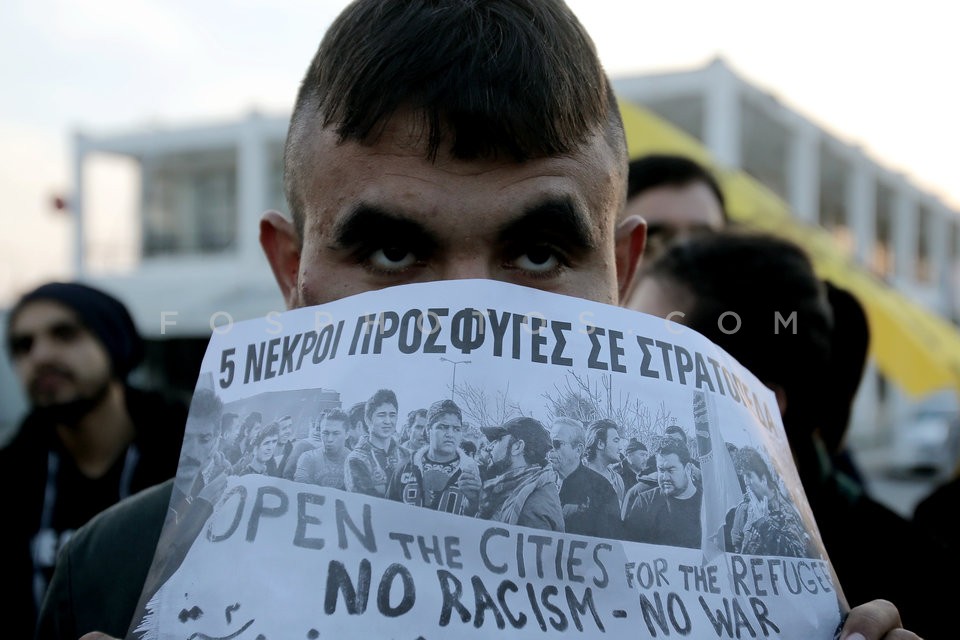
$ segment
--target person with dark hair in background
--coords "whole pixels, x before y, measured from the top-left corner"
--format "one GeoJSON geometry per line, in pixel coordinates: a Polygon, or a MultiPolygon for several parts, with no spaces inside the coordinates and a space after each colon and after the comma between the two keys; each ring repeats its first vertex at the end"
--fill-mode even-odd
{"type": "MultiPolygon", "coordinates": [[[[326,414],[322,414],[319,418],[312,419],[306,437],[296,439],[293,443],[290,454],[284,467],[280,472],[281,476],[289,480],[294,480],[298,465],[301,457],[307,452],[323,446],[323,441],[321,437],[321,424],[326,414]]],[[[343,429],[346,431],[346,424],[343,429]]]]}
{"type": "MultiPolygon", "coordinates": [[[[320,304],[393,285],[451,279],[491,279],[610,304],[626,299],[644,246],[645,228],[640,217],[621,217],[626,192],[627,146],[616,98],[587,31],[562,0],[442,0],[394,2],[355,0],[342,11],[325,35],[297,93],[284,154],[284,189],[294,219],[269,211],[260,221],[260,241],[288,309],[320,304]]],[[[136,607],[159,531],[151,528],[169,496],[169,485],[145,492],[82,530],[66,545],[71,569],[83,582],[74,586],[66,572],[45,604],[44,637],[76,638],[79,630],[101,629],[123,636],[136,607]],[[118,566],[101,560],[115,544],[137,545],[146,561],[118,566]]],[[[845,624],[846,633],[859,632],[868,640],[914,640],[914,634],[900,630],[896,607],[880,600],[855,608],[845,624]]],[[[532,495],[554,493],[553,511],[539,525],[563,526],[554,479],[532,495]]],[[[529,457],[534,453],[506,434],[496,446],[529,457]]],[[[541,464],[550,445],[546,435],[534,442],[541,464]]],[[[489,505],[500,495],[484,486],[489,505]]]]}
{"type": "Polygon", "coordinates": [[[364,418],[369,430],[360,440],[348,456],[346,461],[345,482],[348,491],[379,497],[385,497],[388,483],[398,467],[406,463],[410,457],[409,452],[398,444],[396,437],[396,429],[398,410],[398,401],[395,393],[388,389],[380,389],[366,402],[364,418]]]}
{"type": "Polygon", "coordinates": [[[780,491],[779,482],[760,453],[754,447],[744,446],[737,450],[736,466],[742,482],[746,488],[744,501],[735,507],[734,524],[731,541],[735,548],[728,550],[747,555],[756,555],[790,557],[816,557],[808,534],[798,513],[791,500],[780,491]]]}
{"type": "Polygon", "coordinates": [[[240,452],[239,448],[235,446],[235,441],[239,434],[242,424],[237,413],[230,412],[222,413],[219,440],[219,444],[220,452],[234,465],[239,459],[240,452]]]}
{"type": "Polygon", "coordinates": [[[347,435],[346,444],[347,448],[352,450],[363,436],[367,434],[367,425],[365,420],[366,406],[366,402],[356,402],[347,413],[349,418],[347,426],[347,435]]]}
{"type": "Polygon", "coordinates": [[[484,435],[493,445],[489,467],[485,476],[478,517],[489,520],[554,531],[564,531],[564,518],[559,496],[556,473],[547,460],[547,453],[552,450],[550,434],[540,422],[530,417],[516,417],[501,425],[480,428],[484,435]]]}
{"type": "Polygon", "coordinates": [[[715,231],[726,227],[729,222],[723,193],[716,179],[709,169],[684,155],[652,154],[630,160],[625,215],[639,215],[647,222],[647,242],[643,259],[648,262],[656,258],[671,241],[704,231],[715,231]]]}
{"type": "Polygon", "coordinates": [[[591,423],[587,428],[584,456],[586,466],[606,478],[616,492],[618,504],[622,504],[625,494],[624,479],[611,467],[619,462],[620,440],[620,428],[615,421],[607,419],[600,419],[591,423]]]}
{"type": "Polygon", "coordinates": [[[216,478],[221,474],[231,470],[233,466],[230,461],[221,451],[220,445],[226,436],[222,419],[223,403],[213,390],[204,388],[196,391],[190,404],[170,504],[170,517],[180,518],[185,507],[191,502],[216,478]]]}
{"type": "Polygon", "coordinates": [[[461,410],[453,400],[445,399],[432,404],[427,413],[428,443],[415,452],[407,463],[398,467],[391,480],[386,497],[392,500],[454,514],[472,516],[477,513],[481,485],[478,465],[474,459],[464,454],[460,448],[463,427],[461,410]]]}
{"type": "Polygon", "coordinates": [[[238,475],[256,474],[279,477],[276,463],[274,456],[279,437],[280,428],[278,422],[271,422],[255,433],[252,438],[249,460],[243,461],[233,469],[233,474],[238,475]]]}
{"type": "Polygon", "coordinates": [[[845,439],[850,423],[853,404],[862,379],[869,355],[870,333],[868,322],[864,308],[853,294],[829,281],[825,281],[826,293],[833,320],[831,335],[830,364],[825,371],[823,407],[822,418],[818,430],[828,453],[832,456],[834,466],[853,480],[865,486],[864,479],[850,450],[846,445],[845,439]]]}
{"type": "Polygon", "coordinates": [[[283,477],[291,456],[294,444],[293,437],[293,418],[289,415],[283,415],[275,421],[278,427],[278,440],[274,454],[274,462],[276,466],[276,477],[283,477]]]}
{"type": "Polygon", "coordinates": [[[245,416],[232,442],[228,445],[224,447],[226,457],[234,464],[238,464],[244,456],[247,448],[247,444],[253,433],[254,433],[262,427],[263,417],[259,411],[252,411],[245,416]]]}
{"type": "Polygon", "coordinates": [[[693,237],[673,245],[658,260],[648,264],[636,290],[632,308],[676,321],[699,332],[725,350],[774,391],[794,460],[828,555],[848,600],[857,603],[880,597],[896,603],[905,624],[930,639],[955,637],[955,624],[947,612],[955,599],[951,590],[940,587],[943,575],[955,575],[960,568],[958,555],[891,510],[870,498],[860,485],[832,466],[818,427],[823,420],[832,421],[830,403],[824,403],[824,380],[833,359],[833,318],[825,287],[804,251],[791,242],[765,234],[728,231],[693,237]],[[735,333],[718,321],[722,314],[735,311],[741,323],[735,333]],[[793,317],[795,331],[776,321],[776,314],[793,317]]]}
{"type": "Polygon", "coordinates": [[[428,411],[424,408],[420,408],[409,412],[403,429],[400,438],[399,443],[406,448],[412,454],[419,450],[424,446],[428,444],[429,439],[427,435],[427,417],[428,411]]]}
{"type": "Polygon", "coordinates": [[[5,507],[9,515],[0,529],[0,557],[7,594],[0,601],[0,615],[7,625],[4,635],[19,638],[30,637],[61,546],[77,529],[97,513],[140,490],[175,476],[187,405],[157,392],[138,389],[128,383],[129,374],[144,358],[144,344],[125,305],[108,293],[81,283],[50,282],[24,294],[11,308],[7,320],[7,350],[30,404],[30,411],[11,440],[0,452],[0,482],[8,488],[5,507]]]}
{"type": "Polygon", "coordinates": [[[349,418],[343,411],[336,409],[325,414],[318,423],[317,431],[322,445],[302,454],[297,461],[292,480],[341,489],[345,489],[345,463],[350,450],[346,448],[346,434],[349,418]]]}
{"type": "Polygon", "coordinates": [[[637,484],[627,495],[623,503],[622,515],[624,536],[626,540],[656,544],[699,548],[701,544],[700,511],[703,493],[693,480],[692,473],[693,463],[687,444],[674,437],[662,436],[655,447],[658,473],[658,487],[646,490],[642,484],[637,484]]]}

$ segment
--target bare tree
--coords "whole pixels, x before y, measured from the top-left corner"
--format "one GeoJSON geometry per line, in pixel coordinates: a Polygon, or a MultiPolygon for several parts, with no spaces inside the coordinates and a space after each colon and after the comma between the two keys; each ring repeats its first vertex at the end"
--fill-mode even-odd
{"type": "Polygon", "coordinates": [[[514,416],[525,415],[520,405],[509,398],[509,383],[503,391],[497,391],[492,395],[484,388],[467,383],[463,383],[456,388],[457,400],[466,421],[478,427],[502,424],[514,416]]]}
{"type": "Polygon", "coordinates": [[[604,374],[593,379],[588,375],[569,370],[561,382],[554,384],[554,390],[543,394],[548,416],[551,421],[556,417],[565,416],[587,423],[600,419],[610,419],[622,426],[625,437],[637,437],[646,442],[663,431],[665,427],[675,421],[663,402],[657,405],[654,412],[647,402],[615,388],[612,375],[604,374]]]}

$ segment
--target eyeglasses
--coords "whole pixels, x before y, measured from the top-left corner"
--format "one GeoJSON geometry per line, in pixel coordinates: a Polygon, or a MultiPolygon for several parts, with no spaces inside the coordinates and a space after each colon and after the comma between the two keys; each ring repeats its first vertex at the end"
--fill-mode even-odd
{"type": "Polygon", "coordinates": [[[561,440],[555,439],[551,441],[553,449],[557,450],[561,449],[564,445],[569,445],[569,443],[561,440]]]}

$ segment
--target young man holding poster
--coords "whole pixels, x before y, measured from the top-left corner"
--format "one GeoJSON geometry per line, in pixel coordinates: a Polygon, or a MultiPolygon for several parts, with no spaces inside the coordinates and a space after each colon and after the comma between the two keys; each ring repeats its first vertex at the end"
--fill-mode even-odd
{"type": "MultiPolygon", "coordinates": [[[[261,243],[288,307],[303,307],[393,285],[449,279],[489,278],[614,305],[628,289],[644,246],[645,228],[641,218],[620,219],[626,191],[627,154],[623,129],[614,95],[588,35],[566,5],[557,0],[444,0],[400,2],[361,0],[348,6],[327,32],[298,93],[285,151],[285,189],[294,220],[272,211],[261,219],[261,243]]],[[[159,531],[154,511],[164,509],[170,491],[162,488],[142,494],[76,535],[66,552],[68,560],[45,604],[41,638],[72,638],[93,628],[124,635],[137,603],[159,531]],[[141,546],[142,563],[104,563],[101,556],[116,544],[141,546]]],[[[896,607],[878,600],[853,611],[845,630],[853,638],[909,640],[917,636],[900,629],[896,607]]]]}

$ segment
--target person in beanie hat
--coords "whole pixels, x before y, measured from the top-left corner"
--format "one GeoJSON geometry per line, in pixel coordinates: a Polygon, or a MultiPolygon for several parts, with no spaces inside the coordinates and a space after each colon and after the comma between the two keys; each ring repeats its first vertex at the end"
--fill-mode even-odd
{"type": "Polygon", "coordinates": [[[10,310],[6,327],[7,349],[31,408],[11,442],[0,451],[0,473],[5,487],[18,489],[10,492],[9,518],[0,535],[6,583],[12,594],[0,604],[0,616],[15,628],[10,637],[32,637],[45,586],[52,574],[59,546],[79,527],[97,513],[133,493],[175,476],[187,407],[160,394],[130,388],[127,376],[144,359],[144,343],[127,308],[111,295],[82,283],[49,282],[23,295],[10,310]]]}
{"type": "Polygon", "coordinates": [[[631,437],[624,448],[621,461],[612,467],[622,477],[625,490],[629,491],[638,482],[643,481],[651,488],[656,485],[655,466],[655,457],[650,454],[646,445],[636,437],[631,437]],[[644,476],[652,476],[647,478],[644,476]]]}

